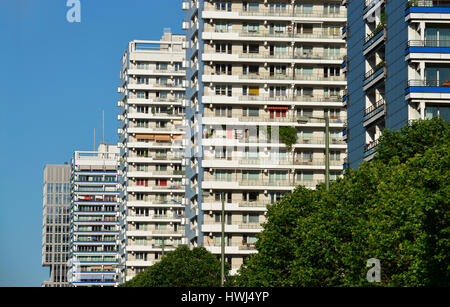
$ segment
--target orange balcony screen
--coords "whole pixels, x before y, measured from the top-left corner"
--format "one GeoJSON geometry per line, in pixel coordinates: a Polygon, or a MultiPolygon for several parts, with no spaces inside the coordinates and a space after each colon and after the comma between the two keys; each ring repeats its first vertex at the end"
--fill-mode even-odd
{"type": "Polygon", "coordinates": [[[287,110],[290,108],[287,106],[268,106],[267,109],[272,110],[287,110]]]}
{"type": "Polygon", "coordinates": [[[155,138],[155,140],[160,141],[170,141],[171,138],[170,135],[156,135],[155,138]]]}
{"type": "Polygon", "coordinates": [[[255,96],[259,96],[259,87],[249,87],[249,94],[255,96]]]}
{"type": "Polygon", "coordinates": [[[155,135],[153,134],[136,134],[136,139],[147,140],[153,140],[155,139],[155,135]]]}

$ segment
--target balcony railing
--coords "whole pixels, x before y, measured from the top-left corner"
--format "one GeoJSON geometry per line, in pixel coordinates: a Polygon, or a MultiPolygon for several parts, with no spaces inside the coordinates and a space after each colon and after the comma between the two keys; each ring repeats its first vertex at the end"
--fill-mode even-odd
{"type": "Polygon", "coordinates": [[[446,0],[411,0],[407,2],[406,7],[406,8],[413,7],[450,7],[450,1],[446,0]]]}
{"type": "MultiPolygon", "coordinates": [[[[218,158],[209,156],[205,156],[203,160],[210,161],[208,160],[221,161],[237,161],[241,165],[250,165],[254,166],[258,165],[262,166],[265,165],[269,166],[270,165],[298,165],[321,166],[325,166],[325,159],[295,159],[293,162],[292,159],[287,158],[273,157],[269,159],[261,157],[262,158],[242,158],[238,157],[229,159],[227,158],[218,158]]],[[[341,166],[344,162],[340,160],[331,160],[330,163],[331,166],[341,166]]],[[[346,144],[343,141],[342,144],[346,144]]]]}
{"type": "Polygon", "coordinates": [[[365,113],[364,115],[366,116],[375,111],[379,109],[385,105],[385,101],[384,99],[380,99],[374,104],[376,105],[369,106],[371,107],[365,109],[365,113]]]}
{"type": "Polygon", "coordinates": [[[364,44],[364,45],[368,45],[372,40],[372,42],[376,40],[383,35],[384,31],[384,27],[377,27],[374,32],[369,34],[365,37],[364,44]]]}
{"type": "Polygon", "coordinates": [[[315,96],[311,95],[295,96],[290,95],[280,96],[273,96],[263,95],[255,96],[250,95],[246,96],[240,96],[239,99],[241,101],[297,101],[308,102],[312,101],[323,102],[342,102],[342,97],[338,95],[325,97],[326,96],[315,96]]]}
{"type": "Polygon", "coordinates": [[[302,54],[296,53],[293,54],[289,52],[276,54],[271,55],[266,53],[254,53],[250,52],[248,53],[240,53],[239,56],[241,58],[247,58],[278,59],[308,59],[315,60],[313,59],[322,60],[342,60],[343,56],[338,56],[340,55],[335,56],[322,53],[306,53],[302,54]]]}
{"type": "Polygon", "coordinates": [[[382,61],[364,75],[364,80],[366,83],[371,81],[372,80],[381,73],[382,69],[385,67],[385,63],[386,62],[382,61]]]}
{"type": "Polygon", "coordinates": [[[450,87],[450,80],[431,80],[418,79],[414,80],[409,80],[408,83],[408,87],[413,87],[411,86],[420,87],[450,87]]]}
{"type": "Polygon", "coordinates": [[[271,9],[258,9],[256,10],[245,10],[247,11],[242,10],[240,13],[241,16],[264,16],[287,17],[309,17],[332,18],[344,18],[348,16],[345,10],[336,12],[320,10],[303,10],[297,9],[293,12],[292,10],[288,9],[281,10],[271,9]]]}
{"type": "Polygon", "coordinates": [[[331,33],[331,35],[328,31],[324,31],[317,33],[302,33],[282,32],[275,32],[271,33],[266,31],[262,31],[248,32],[238,31],[239,37],[257,37],[266,38],[270,37],[279,38],[304,38],[327,39],[337,39],[342,40],[341,33],[331,33]]]}
{"type": "Polygon", "coordinates": [[[450,40],[411,40],[409,41],[408,42],[408,47],[450,47],[450,40]]]}
{"type": "Polygon", "coordinates": [[[378,139],[377,140],[369,142],[370,143],[365,144],[365,147],[364,151],[367,155],[369,151],[373,151],[373,149],[377,146],[379,142],[378,139]]]}

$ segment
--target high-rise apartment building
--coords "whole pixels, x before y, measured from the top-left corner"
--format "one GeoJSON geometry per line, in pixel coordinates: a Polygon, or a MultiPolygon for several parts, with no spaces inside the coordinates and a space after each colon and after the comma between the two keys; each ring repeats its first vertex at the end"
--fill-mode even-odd
{"type": "Polygon", "coordinates": [[[120,186],[118,169],[119,159],[119,149],[112,145],[100,144],[96,151],[76,151],[72,159],[71,179],[72,193],[70,216],[70,245],[68,265],[68,281],[72,287],[95,287],[114,286],[118,285],[118,278],[120,267],[119,243],[120,225],[119,197],[120,193],[120,186]]]}
{"type": "Polygon", "coordinates": [[[71,189],[70,188],[70,165],[66,164],[61,165],[46,165],[44,169],[43,202],[43,220],[42,243],[42,266],[50,268],[49,276],[49,280],[42,282],[43,287],[68,287],[66,263],[68,259],[69,243],[69,224],[70,202],[71,189]]]}
{"type": "Polygon", "coordinates": [[[184,178],[185,168],[183,162],[184,151],[183,140],[185,126],[183,100],[185,96],[185,70],[182,65],[186,54],[182,46],[186,36],[166,32],[160,41],[131,41],[122,58],[121,83],[119,90],[121,96],[119,101],[120,113],[118,117],[120,122],[119,137],[121,178],[122,182],[121,209],[123,220],[121,231],[121,282],[128,281],[137,274],[160,260],[163,254],[173,250],[178,246],[186,243],[184,227],[184,215],[185,197],[184,178]]]}
{"type": "Polygon", "coordinates": [[[348,158],[350,167],[355,168],[364,160],[370,160],[374,156],[380,135],[384,129],[399,129],[416,119],[424,119],[439,115],[446,120],[450,119],[450,1],[422,0],[409,1],[405,0],[391,1],[384,0],[348,1],[342,1],[348,8],[348,24],[345,33],[348,43],[348,59],[344,63],[348,72],[348,158]]]}
{"type": "Polygon", "coordinates": [[[346,154],[346,145],[342,134],[346,123],[346,112],[342,98],[347,82],[342,70],[342,62],[347,50],[342,35],[342,29],[347,20],[346,8],[341,5],[341,1],[329,0],[318,1],[270,0],[236,1],[214,1],[192,0],[181,3],[187,15],[182,28],[187,30],[186,54],[187,68],[187,87],[186,116],[187,120],[186,209],[186,233],[190,246],[204,246],[215,255],[221,254],[221,222],[222,196],[225,203],[225,256],[234,274],[248,255],[255,252],[256,234],[262,230],[261,224],[265,221],[266,206],[275,202],[298,185],[313,188],[325,180],[325,116],[330,120],[330,171],[331,179],[341,175],[346,154]],[[294,143],[291,150],[278,135],[277,131],[292,133],[284,127],[294,127],[294,143]]]}

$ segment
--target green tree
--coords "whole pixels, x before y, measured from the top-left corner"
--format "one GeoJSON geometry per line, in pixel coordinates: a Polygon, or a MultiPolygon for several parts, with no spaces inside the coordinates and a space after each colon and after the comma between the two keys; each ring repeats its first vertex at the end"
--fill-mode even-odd
{"type": "Polygon", "coordinates": [[[450,263],[448,253],[450,249],[449,201],[450,197],[449,178],[450,155],[449,150],[449,124],[437,117],[431,120],[414,122],[411,127],[406,127],[397,132],[385,131],[377,148],[376,158],[360,165],[358,170],[348,170],[343,178],[332,183],[328,192],[322,184],[313,191],[299,186],[294,192],[268,208],[267,221],[255,245],[259,252],[253,255],[233,280],[235,286],[446,286],[450,284],[450,263]],[[381,283],[369,283],[366,278],[367,270],[366,263],[369,258],[378,258],[381,263],[381,283]]]}
{"type": "MultiPolygon", "coordinates": [[[[203,247],[196,247],[191,250],[187,246],[183,246],[166,254],[161,260],[144,271],[138,274],[131,280],[121,285],[121,287],[217,287],[221,285],[221,264],[217,257],[212,254],[203,247]]],[[[227,275],[229,270],[229,266],[226,262],[225,271],[227,275]]]]}

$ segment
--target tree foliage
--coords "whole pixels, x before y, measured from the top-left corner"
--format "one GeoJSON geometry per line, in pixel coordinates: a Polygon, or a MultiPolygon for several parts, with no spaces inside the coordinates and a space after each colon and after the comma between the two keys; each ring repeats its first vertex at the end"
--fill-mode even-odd
{"type": "MultiPolygon", "coordinates": [[[[164,256],[161,261],[151,266],[144,271],[138,274],[131,280],[121,285],[121,287],[217,287],[221,285],[221,264],[217,257],[212,254],[203,247],[196,247],[191,250],[187,246],[182,246],[164,256]]],[[[226,262],[225,272],[227,275],[230,266],[226,262]]]]}
{"type": "Polygon", "coordinates": [[[449,252],[450,248],[449,205],[450,193],[449,184],[449,126],[444,120],[436,119],[414,122],[412,126],[397,131],[385,131],[377,148],[377,154],[372,161],[362,163],[357,170],[348,170],[343,178],[332,183],[328,192],[322,184],[315,191],[299,186],[295,191],[268,208],[267,221],[255,244],[258,252],[252,256],[233,281],[235,286],[378,286],[449,286],[449,252]],[[368,269],[366,263],[369,258],[378,258],[381,263],[381,283],[369,283],[366,278],[368,269]]]}
{"type": "Polygon", "coordinates": [[[279,138],[281,142],[285,144],[288,150],[292,149],[293,144],[295,144],[297,140],[297,130],[295,127],[289,126],[280,126],[279,129],[279,138]]]}

